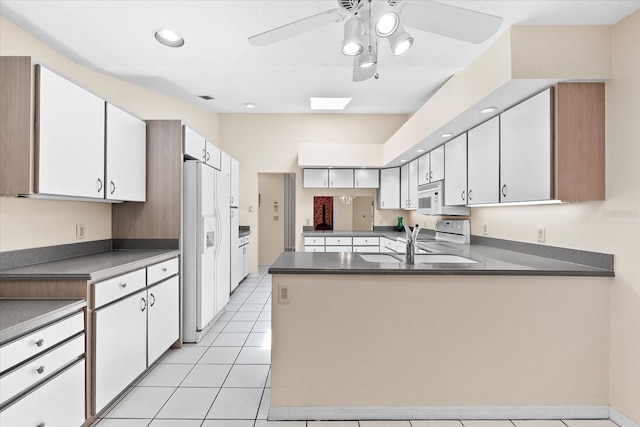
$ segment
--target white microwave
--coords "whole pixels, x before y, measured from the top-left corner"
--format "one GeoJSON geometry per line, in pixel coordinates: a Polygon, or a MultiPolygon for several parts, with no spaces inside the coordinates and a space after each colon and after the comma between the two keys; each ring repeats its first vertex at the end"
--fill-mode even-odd
{"type": "Polygon", "coordinates": [[[470,208],[466,206],[444,206],[444,180],[431,183],[422,185],[418,187],[418,213],[426,215],[459,216],[470,216],[470,208]]]}

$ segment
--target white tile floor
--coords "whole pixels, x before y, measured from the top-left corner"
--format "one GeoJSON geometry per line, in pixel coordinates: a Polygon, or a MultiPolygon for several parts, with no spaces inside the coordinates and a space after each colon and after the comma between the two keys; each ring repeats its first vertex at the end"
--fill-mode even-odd
{"type": "Polygon", "coordinates": [[[182,349],[170,351],[133,387],[93,424],[98,427],[471,427],[618,427],[610,420],[531,420],[497,421],[457,420],[435,421],[301,421],[283,422],[267,421],[270,393],[271,303],[271,277],[261,267],[259,277],[245,279],[232,295],[226,312],[199,344],[187,344],[182,349]]]}

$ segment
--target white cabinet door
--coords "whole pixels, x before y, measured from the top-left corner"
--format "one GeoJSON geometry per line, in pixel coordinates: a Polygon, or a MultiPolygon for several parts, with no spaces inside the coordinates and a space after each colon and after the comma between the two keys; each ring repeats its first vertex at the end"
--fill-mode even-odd
{"type": "Polygon", "coordinates": [[[416,159],[409,163],[409,184],[408,192],[409,200],[408,209],[417,209],[418,205],[418,160],[416,159]]]}
{"type": "Polygon", "coordinates": [[[231,176],[231,157],[225,152],[221,150],[220,153],[220,170],[223,174],[231,176]]]}
{"type": "Polygon", "coordinates": [[[250,252],[250,243],[248,243],[243,246],[244,249],[243,254],[243,274],[242,276],[243,278],[249,275],[250,271],[250,259],[251,261],[250,252]]]}
{"type": "Polygon", "coordinates": [[[179,281],[178,276],[174,276],[147,289],[148,312],[147,327],[147,366],[149,366],[157,360],[179,337],[179,281]]]}
{"type": "Polygon", "coordinates": [[[430,182],[440,181],[444,179],[444,175],[445,169],[444,160],[445,156],[444,151],[444,145],[441,145],[430,152],[430,182]]]}
{"type": "Polygon", "coordinates": [[[547,90],[517,105],[501,114],[500,123],[500,182],[501,202],[531,201],[548,200],[551,196],[551,145],[552,141],[551,102],[551,89],[547,90]]]}
{"type": "Polygon", "coordinates": [[[38,89],[38,119],[36,125],[37,171],[37,193],[103,199],[105,194],[104,171],[104,157],[105,101],[43,67],[38,67],[39,72],[38,89]]]}
{"type": "Polygon", "coordinates": [[[204,162],[206,161],[206,143],[204,138],[198,134],[193,130],[187,126],[183,126],[183,152],[185,156],[190,158],[204,162]]]}
{"type": "Polygon", "coordinates": [[[219,214],[219,246],[215,252],[215,309],[214,316],[222,311],[229,301],[231,285],[231,214],[237,215],[237,209],[232,209],[229,205],[230,177],[221,172],[216,174],[216,191],[218,202],[217,210],[219,214]]]}
{"type": "Polygon", "coordinates": [[[231,209],[231,237],[230,241],[231,249],[230,247],[231,261],[231,276],[230,291],[232,292],[239,284],[242,279],[242,253],[238,227],[239,223],[238,218],[237,209],[231,209]]]}
{"type": "Polygon", "coordinates": [[[328,188],[328,169],[303,169],[303,188],[328,188]]]}
{"type": "Polygon", "coordinates": [[[147,291],[143,290],[106,307],[94,311],[95,341],[95,377],[96,411],[100,411],[141,373],[147,368],[147,329],[147,291]]]}
{"type": "Polygon", "coordinates": [[[329,169],[329,188],[354,188],[354,173],[353,169],[329,169]]]}
{"type": "Polygon", "coordinates": [[[423,185],[429,183],[430,167],[430,154],[428,153],[418,158],[418,185],[423,185]]]}
{"type": "Polygon", "coordinates": [[[211,142],[205,140],[205,163],[213,167],[218,170],[222,169],[221,168],[221,150],[217,147],[211,142]]]}
{"type": "Polygon", "coordinates": [[[122,110],[108,103],[106,107],[106,198],[112,200],[135,201],[142,202],[146,200],[146,126],[145,122],[122,110]]]}
{"type": "Polygon", "coordinates": [[[355,183],[354,188],[379,188],[379,169],[355,169],[354,172],[355,183]]]}
{"type": "Polygon", "coordinates": [[[236,159],[232,158],[230,160],[231,164],[230,187],[230,205],[233,207],[239,207],[239,163],[236,159]]]}
{"type": "Polygon", "coordinates": [[[495,203],[499,203],[499,153],[500,141],[499,116],[498,116],[468,131],[468,205],[495,203]]]}
{"type": "Polygon", "coordinates": [[[408,209],[410,205],[410,200],[409,189],[410,185],[409,180],[409,164],[405,164],[400,167],[400,201],[402,209],[408,209]]]}
{"type": "Polygon", "coordinates": [[[465,133],[453,139],[445,144],[445,174],[444,187],[445,205],[453,206],[466,205],[467,199],[467,134],[465,133]]]}
{"type": "Polygon", "coordinates": [[[380,169],[380,187],[378,191],[378,209],[400,209],[400,168],[394,168],[380,169]]]}

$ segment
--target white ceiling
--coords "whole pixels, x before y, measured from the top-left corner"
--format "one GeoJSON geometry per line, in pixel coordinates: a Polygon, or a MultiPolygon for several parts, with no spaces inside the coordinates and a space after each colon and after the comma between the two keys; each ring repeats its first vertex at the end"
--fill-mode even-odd
{"type": "Polygon", "coordinates": [[[309,97],[353,97],[344,113],[413,113],[452,75],[465,68],[511,25],[575,25],[614,24],[640,7],[640,0],[444,0],[440,2],[504,17],[504,21],[496,35],[478,46],[409,28],[415,40],[413,47],[403,56],[393,58],[385,42],[380,47],[378,70],[380,78],[357,83],[352,82],[352,58],[340,54],[344,24],[333,24],[267,47],[254,47],[247,42],[248,37],[302,18],[338,7],[336,0],[309,1],[211,0],[185,1],[153,0],[69,0],[0,0],[0,14],[81,64],[183,99],[218,112],[233,113],[309,113],[309,97]],[[159,28],[170,28],[181,34],[187,43],[181,48],[168,48],[156,42],[152,33],[159,28]],[[196,95],[213,95],[215,101],[201,101],[196,95]],[[247,110],[243,105],[248,102],[256,103],[257,109],[247,110]]]}

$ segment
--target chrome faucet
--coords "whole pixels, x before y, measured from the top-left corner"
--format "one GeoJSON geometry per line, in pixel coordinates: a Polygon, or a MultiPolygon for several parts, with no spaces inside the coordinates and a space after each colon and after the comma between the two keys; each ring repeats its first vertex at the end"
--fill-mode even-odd
{"type": "Polygon", "coordinates": [[[412,232],[410,228],[405,225],[404,227],[407,238],[406,247],[406,259],[405,263],[411,265],[415,264],[415,250],[416,252],[415,244],[420,227],[417,223],[412,232]]]}

